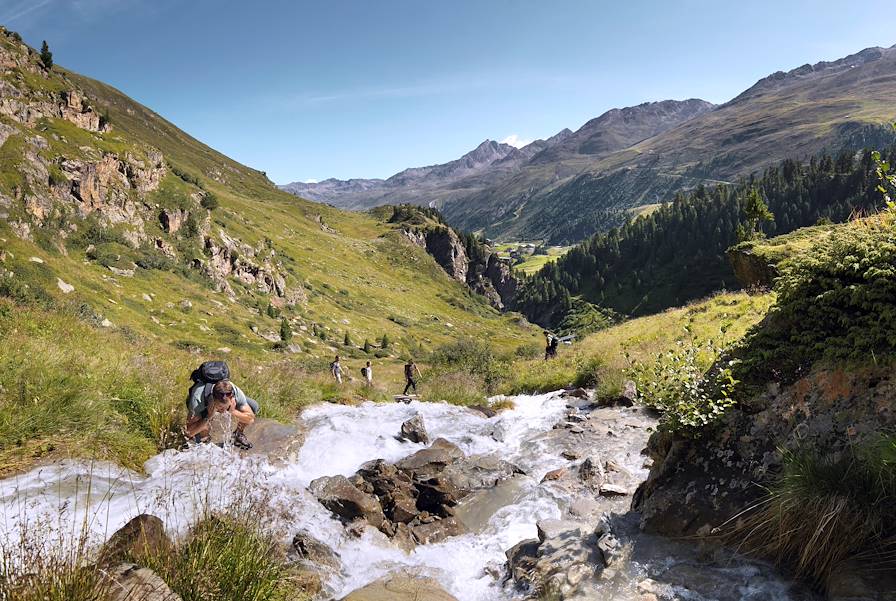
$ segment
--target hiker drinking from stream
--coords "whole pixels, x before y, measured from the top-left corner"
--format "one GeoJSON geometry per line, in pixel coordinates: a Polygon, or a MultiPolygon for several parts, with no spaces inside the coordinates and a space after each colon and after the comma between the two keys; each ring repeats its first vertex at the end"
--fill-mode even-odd
{"type": "Polygon", "coordinates": [[[422,374],[417,366],[412,359],[409,359],[404,368],[404,373],[406,381],[406,385],[403,394],[407,396],[409,388],[413,388],[415,396],[417,393],[415,376],[422,376],[422,374]]]}
{"type": "Polygon", "coordinates": [[[220,413],[229,414],[237,423],[230,442],[244,451],[253,447],[244,434],[245,427],[254,422],[256,416],[259,411],[259,405],[255,400],[246,396],[244,392],[229,380],[229,370],[226,364],[220,361],[210,361],[203,364],[190,375],[194,383],[191,387],[187,401],[188,415],[185,430],[186,436],[197,442],[208,442],[210,437],[209,426],[213,418],[220,413]]]}
{"type": "Polygon", "coordinates": [[[330,365],[331,373],[338,384],[342,384],[342,370],[340,362],[340,357],[336,354],[334,361],[330,365]]]}

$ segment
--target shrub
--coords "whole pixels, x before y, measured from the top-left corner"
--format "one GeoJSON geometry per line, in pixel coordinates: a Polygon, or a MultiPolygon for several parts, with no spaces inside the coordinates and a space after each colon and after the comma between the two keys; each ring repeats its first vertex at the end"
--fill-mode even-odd
{"type": "Polygon", "coordinates": [[[200,202],[200,205],[207,210],[211,211],[219,207],[219,202],[216,196],[210,193],[206,193],[200,202]]]}
{"type": "Polygon", "coordinates": [[[669,430],[694,435],[702,428],[712,423],[736,402],[732,396],[737,382],[732,375],[730,362],[720,365],[721,349],[713,339],[701,343],[693,336],[678,340],[675,348],[665,351],[653,360],[640,361],[632,358],[626,353],[632,363],[626,373],[637,385],[639,397],[645,404],[662,412],[662,426],[669,430]]]}
{"type": "Polygon", "coordinates": [[[866,360],[893,354],[896,349],[896,229],[893,215],[886,213],[835,228],[808,252],[800,253],[779,265],[781,274],[776,283],[777,301],[768,321],[749,335],[738,352],[744,362],[735,370],[740,379],[761,382],[771,379],[789,381],[796,379],[818,360],[866,360]]]}
{"type": "Polygon", "coordinates": [[[42,44],[39,56],[40,60],[42,64],[46,70],[50,70],[53,65],[53,57],[52,53],[49,49],[48,43],[44,40],[42,44]]]}
{"type": "Polygon", "coordinates": [[[728,536],[748,551],[774,560],[780,565],[793,569],[797,575],[822,588],[840,564],[859,553],[868,569],[887,569],[887,558],[879,554],[886,540],[896,533],[896,436],[891,435],[835,454],[821,455],[805,451],[786,453],[783,470],[771,486],[767,495],[728,536]]]}
{"type": "Polygon", "coordinates": [[[281,321],[280,330],[280,337],[283,342],[288,343],[292,339],[293,335],[292,329],[288,320],[285,316],[281,321]]]}
{"type": "Polygon", "coordinates": [[[510,366],[508,360],[498,355],[492,346],[477,339],[469,338],[455,341],[441,346],[432,352],[429,358],[429,362],[433,370],[441,373],[458,372],[468,374],[477,378],[481,381],[485,392],[490,395],[496,393],[500,384],[508,375],[510,366]]]}

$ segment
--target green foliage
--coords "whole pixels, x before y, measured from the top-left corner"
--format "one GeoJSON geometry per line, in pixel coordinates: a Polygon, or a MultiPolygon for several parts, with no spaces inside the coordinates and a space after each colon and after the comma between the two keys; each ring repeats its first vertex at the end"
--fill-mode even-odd
{"type": "Polygon", "coordinates": [[[292,340],[293,334],[291,326],[289,320],[285,317],[281,320],[280,329],[280,337],[282,342],[287,343],[292,340]]]}
{"type": "Polygon", "coordinates": [[[739,242],[759,239],[766,237],[760,227],[762,223],[774,220],[774,216],[769,209],[758,189],[754,187],[746,195],[743,205],[744,222],[738,225],[737,230],[737,238],[739,242]]]}
{"type": "Polygon", "coordinates": [[[365,338],[363,345],[363,352],[368,355],[371,351],[371,344],[369,340],[365,338]]]}
{"type": "Polygon", "coordinates": [[[210,193],[206,193],[202,198],[199,204],[204,208],[211,211],[219,207],[220,203],[215,195],[210,193]]]}
{"type": "Polygon", "coordinates": [[[835,228],[826,236],[821,236],[809,251],[797,254],[779,266],[780,275],[776,284],[777,302],[768,322],[750,334],[736,353],[744,359],[737,369],[740,378],[759,383],[770,380],[790,381],[805,373],[814,362],[821,360],[867,362],[891,356],[896,348],[896,216],[884,213],[874,217],[857,221],[835,228]]]}
{"type": "Polygon", "coordinates": [[[343,345],[347,347],[352,345],[352,342],[348,330],[346,330],[344,334],[343,345]]]}
{"type": "Polygon", "coordinates": [[[290,569],[277,541],[260,531],[260,523],[249,516],[250,512],[246,511],[241,516],[221,515],[208,515],[193,527],[186,540],[172,549],[166,549],[140,557],[141,561],[152,569],[185,601],[293,601],[297,594],[290,582],[290,569]]]}
{"type": "Polygon", "coordinates": [[[268,302],[266,306],[265,312],[269,318],[275,319],[279,316],[280,312],[278,308],[273,305],[272,303],[268,302]]]}
{"type": "Polygon", "coordinates": [[[44,40],[42,44],[39,56],[41,62],[45,69],[50,70],[53,65],[53,57],[52,53],[49,49],[48,43],[44,40]]]}
{"type": "Polygon", "coordinates": [[[509,357],[501,356],[492,345],[474,338],[467,338],[440,346],[430,354],[429,361],[432,372],[445,374],[450,373],[459,373],[471,376],[479,380],[481,384],[481,389],[487,394],[494,394],[503,380],[507,377],[509,366],[509,357]]]}
{"type": "Polygon", "coordinates": [[[381,338],[380,343],[380,347],[385,350],[389,348],[390,341],[387,334],[384,333],[381,338]]]}
{"type": "MultiPolygon", "coordinates": [[[[814,224],[822,217],[842,223],[857,211],[873,210],[880,205],[877,168],[870,151],[856,159],[851,152],[836,156],[822,155],[804,163],[790,159],[767,169],[761,176],[710,189],[700,186],[687,194],[681,193],[649,215],[635,219],[616,229],[597,235],[573,248],[556,261],[549,263],[534,276],[523,281],[517,300],[518,307],[532,321],[553,328],[575,307],[568,300],[579,296],[591,303],[625,314],[640,315],[683,304],[721,289],[735,289],[740,287],[724,252],[737,241],[737,232],[781,234],[814,224]],[[764,221],[774,213],[774,222],[764,221]]],[[[892,165],[896,147],[884,153],[892,165]]]]}
{"type": "Polygon", "coordinates": [[[753,509],[729,537],[744,549],[771,559],[821,588],[843,562],[861,554],[863,566],[871,572],[888,569],[890,562],[881,548],[881,544],[896,533],[896,437],[890,435],[850,447],[838,453],[822,455],[806,450],[785,453],[783,469],[769,488],[768,496],[753,509]]]}
{"type": "Polygon", "coordinates": [[[736,403],[732,395],[737,383],[732,374],[730,361],[723,366],[718,363],[723,351],[715,340],[698,341],[687,329],[687,337],[678,340],[675,347],[667,350],[655,358],[639,359],[631,358],[631,366],[626,373],[636,383],[641,401],[663,413],[662,424],[665,429],[696,436],[701,429],[711,424],[736,403]],[[714,368],[708,372],[710,365],[714,368]]]}

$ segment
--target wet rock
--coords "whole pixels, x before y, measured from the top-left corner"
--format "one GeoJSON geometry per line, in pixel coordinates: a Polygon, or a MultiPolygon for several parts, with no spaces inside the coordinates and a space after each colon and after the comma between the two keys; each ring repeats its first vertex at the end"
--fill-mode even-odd
{"type": "Polygon", "coordinates": [[[553,519],[539,520],[536,524],[539,542],[543,542],[549,539],[555,539],[563,535],[571,537],[576,536],[582,537],[584,532],[588,530],[588,526],[580,522],[565,520],[553,519]]]}
{"type": "Polygon", "coordinates": [[[294,535],[291,546],[297,557],[302,560],[306,561],[315,566],[323,566],[335,570],[340,569],[340,562],[337,554],[324,544],[315,538],[307,530],[301,530],[294,535]]]}
{"type": "Polygon", "coordinates": [[[630,494],[629,490],[624,486],[616,484],[609,483],[601,484],[599,491],[600,495],[605,496],[622,496],[630,494]]]}
{"type": "Polygon", "coordinates": [[[580,453],[575,450],[567,449],[563,451],[562,450],[561,455],[564,459],[571,460],[571,461],[576,460],[580,458],[580,453]]]}
{"type": "Polygon", "coordinates": [[[127,561],[135,561],[144,556],[163,553],[170,548],[172,543],[165,532],[164,524],[160,518],[147,514],[141,514],[127,522],[124,526],[114,533],[101,549],[98,560],[98,564],[106,566],[114,565],[127,561]]]}
{"type": "Polygon", "coordinates": [[[108,578],[110,587],[109,601],[181,601],[181,597],[170,590],[166,583],[152,570],[132,564],[126,563],[104,572],[104,576],[108,578]]]}
{"type": "Polygon", "coordinates": [[[402,573],[392,574],[354,591],[340,601],[457,601],[457,599],[445,591],[437,581],[431,578],[402,573]]]}
{"type": "Polygon", "coordinates": [[[562,467],[550,471],[545,474],[541,481],[543,483],[549,481],[555,481],[560,479],[565,476],[568,471],[566,467],[562,467]]]}
{"type": "Polygon", "coordinates": [[[511,578],[518,582],[523,583],[528,581],[529,574],[533,571],[536,561],[538,548],[541,542],[539,539],[526,539],[516,544],[505,552],[507,559],[507,567],[511,578]]]}
{"type": "Polygon", "coordinates": [[[590,393],[585,389],[580,387],[572,390],[570,390],[565,393],[567,396],[574,397],[580,399],[590,399],[591,397],[590,393]]]}
{"type": "Polygon", "coordinates": [[[447,465],[464,456],[463,452],[454,444],[442,438],[435,440],[429,448],[421,450],[403,459],[394,465],[401,470],[412,474],[425,473],[438,473],[447,465]]]}
{"type": "Polygon", "coordinates": [[[399,436],[399,439],[416,443],[429,444],[429,437],[423,420],[423,416],[419,413],[402,423],[399,436]]]}
{"type": "Polygon", "coordinates": [[[587,457],[579,467],[579,477],[588,487],[594,490],[599,490],[606,480],[606,473],[599,459],[595,457],[587,457]]]}
{"type": "Polygon", "coordinates": [[[486,418],[491,418],[496,416],[497,412],[493,409],[485,405],[479,404],[475,405],[472,405],[467,408],[470,410],[475,411],[482,414],[486,418]]]}
{"type": "Polygon", "coordinates": [[[414,538],[418,544],[427,544],[439,542],[451,536],[456,536],[464,533],[465,531],[461,523],[453,517],[446,517],[441,519],[435,519],[429,522],[410,526],[410,531],[414,538]]]}
{"type": "Polygon", "coordinates": [[[382,525],[384,518],[382,506],[375,496],[361,491],[342,475],[336,476],[319,478],[311,482],[310,489],[323,505],[345,523],[350,522],[358,518],[362,518],[371,525],[378,528],[382,525]]]}

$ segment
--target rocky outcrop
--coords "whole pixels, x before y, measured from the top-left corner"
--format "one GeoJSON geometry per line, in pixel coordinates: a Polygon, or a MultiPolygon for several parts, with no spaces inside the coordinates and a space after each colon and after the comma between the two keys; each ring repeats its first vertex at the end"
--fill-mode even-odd
{"type": "Polygon", "coordinates": [[[428,252],[450,277],[468,286],[472,291],[485,297],[491,305],[500,310],[512,308],[518,282],[509,263],[489,251],[483,246],[481,250],[482,258],[477,260],[469,257],[463,242],[457,232],[448,226],[439,225],[419,228],[405,228],[401,231],[405,237],[428,252]]]}
{"type": "Polygon", "coordinates": [[[304,301],[306,297],[302,288],[297,286],[288,287],[281,267],[276,260],[276,254],[274,250],[266,247],[256,248],[242,242],[228,235],[224,230],[220,228],[217,240],[209,235],[204,237],[204,243],[206,259],[198,262],[197,266],[214,282],[219,290],[233,296],[235,293],[228,279],[232,278],[265,294],[279,298],[287,305],[292,306],[304,301]]]}
{"type": "Polygon", "coordinates": [[[398,438],[401,440],[405,440],[416,443],[429,444],[429,436],[426,430],[422,415],[418,414],[402,423],[398,438]]]}
{"type": "Polygon", "coordinates": [[[437,581],[431,578],[410,574],[396,573],[385,577],[354,591],[340,601],[457,601],[457,599],[445,591],[437,581]]]}
{"type": "Polygon", "coordinates": [[[756,253],[750,244],[741,244],[728,249],[726,255],[737,279],[746,289],[759,288],[770,288],[779,274],[775,263],[770,262],[763,255],[756,253]]]}
{"type": "Polygon", "coordinates": [[[789,386],[769,385],[767,390],[725,414],[719,425],[698,439],[658,431],[650,438],[649,451],[654,463],[648,479],[638,491],[633,505],[642,513],[642,525],[647,531],[672,536],[708,534],[751,505],[763,494],[762,485],[781,468],[782,451],[809,448],[822,454],[835,453],[896,426],[896,380],[892,371],[881,368],[849,371],[843,368],[816,370],[789,386]]]}
{"type": "Polygon", "coordinates": [[[347,479],[342,476],[326,477],[313,481],[310,488],[324,506],[346,524],[360,519],[385,533],[400,547],[408,549],[417,544],[433,543],[465,532],[465,527],[454,516],[455,508],[460,501],[475,491],[494,487],[497,483],[520,473],[519,469],[507,462],[490,456],[475,455],[467,457],[458,447],[443,439],[437,439],[431,446],[392,464],[380,459],[365,463],[353,477],[347,479]]]}
{"type": "Polygon", "coordinates": [[[459,282],[466,284],[469,262],[464,245],[455,231],[446,226],[434,226],[421,229],[407,229],[401,230],[410,241],[426,250],[445,271],[448,275],[459,282]]]}

